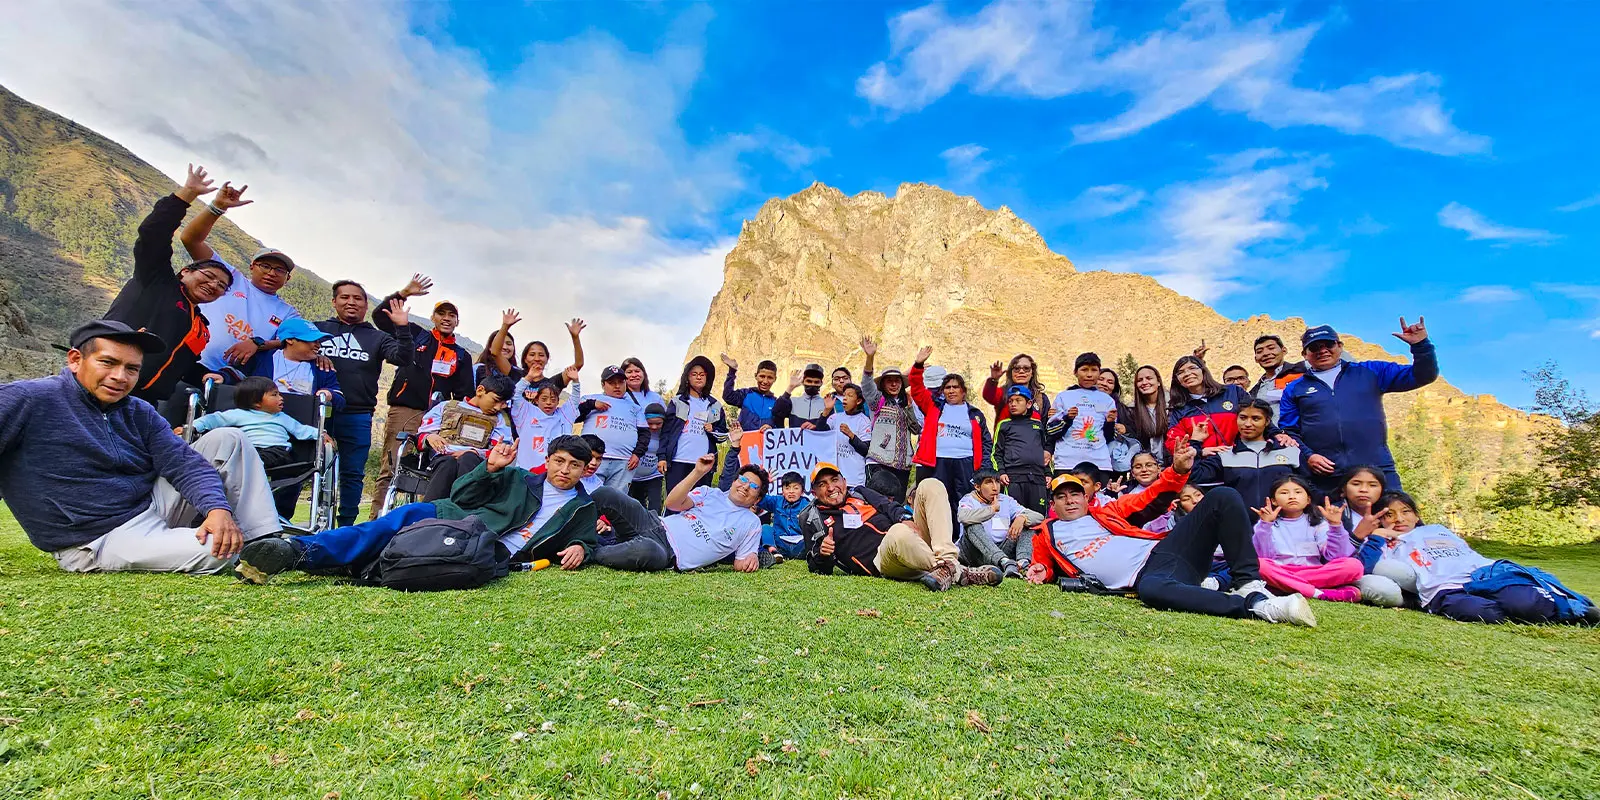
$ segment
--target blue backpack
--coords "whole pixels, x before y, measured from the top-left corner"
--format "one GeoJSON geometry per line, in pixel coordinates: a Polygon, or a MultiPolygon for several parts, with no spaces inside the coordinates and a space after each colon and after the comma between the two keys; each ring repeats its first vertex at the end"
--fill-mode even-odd
{"type": "Polygon", "coordinates": [[[1534,587],[1553,601],[1557,612],[1557,619],[1564,622],[1584,620],[1587,611],[1595,605],[1591,600],[1565,586],[1553,575],[1541,569],[1501,559],[1474,571],[1469,582],[1463,587],[1467,592],[1489,594],[1510,586],[1528,585],[1534,587]]]}

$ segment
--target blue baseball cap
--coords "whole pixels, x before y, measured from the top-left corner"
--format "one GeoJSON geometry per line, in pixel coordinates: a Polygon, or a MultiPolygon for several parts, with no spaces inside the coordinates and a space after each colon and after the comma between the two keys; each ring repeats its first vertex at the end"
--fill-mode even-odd
{"type": "Polygon", "coordinates": [[[1022,396],[1031,401],[1033,398],[1033,392],[1026,386],[1018,384],[1013,384],[1007,390],[1006,394],[1007,398],[1018,395],[1022,396]]]}
{"type": "Polygon", "coordinates": [[[332,338],[333,334],[322,331],[310,322],[301,318],[292,318],[280,324],[275,335],[278,340],[295,340],[311,342],[320,342],[327,339],[332,338]]]}
{"type": "Polygon", "coordinates": [[[1339,338],[1335,330],[1331,326],[1323,325],[1307,329],[1303,334],[1301,338],[1303,349],[1315,342],[1324,341],[1338,342],[1339,338]]]}

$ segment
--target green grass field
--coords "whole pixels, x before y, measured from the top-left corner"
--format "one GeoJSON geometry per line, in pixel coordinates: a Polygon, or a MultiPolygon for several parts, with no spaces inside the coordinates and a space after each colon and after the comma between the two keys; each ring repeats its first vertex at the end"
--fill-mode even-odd
{"type": "MultiPolygon", "coordinates": [[[[516,574],[484,590],[415,596],[302,576],[255,588],[223,578],[61,574],[4,514],[0,519],[0,796],[109,798],[632,797],[1584,798],[1600,792],[1600,629],[1457,624],[1420,613],[1314,603],[1322,626],[1314,630],[1150,611],[1131,600],[1071,595],[1018,583],[932,595],[919,586],[859,578],[811,576],[796,562],[757,574],[625,575],[597,569],[516,574]]],[[[1545,565],[1585,592],[1600,592],[1600,546],[1489,551],[1545,565]]]]}

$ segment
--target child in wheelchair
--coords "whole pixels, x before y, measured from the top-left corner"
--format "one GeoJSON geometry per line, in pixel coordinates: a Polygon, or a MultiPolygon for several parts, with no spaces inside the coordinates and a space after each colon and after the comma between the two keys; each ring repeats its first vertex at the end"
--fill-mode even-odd
{"type": "MultiPolygon", "coordinates": [[[[217,428],[230,427],[241,429],[259,454],[269,479],[277,477],[282,468],[295,466],[296,458],[291,449],[291,441],[314,441],[318,439],[318,429],[297,420],[284,412],[284,397],[272,379],[264,377],[248,377],[236,384],[233,397],[234,408],[206,414],[195,419],[191,426],[194,433],[200,435],[217,428]]],[[[275,494],[280,516],[291,518],[299,495],[298,489],[292,495],[286,492],[275,494]]],[[[325,445],[332,447],[332,439],[325,432],[321,437],[325,445]]]]}
{"type": "Polygon", "coordinates": [[[514,393],[514,386],[508,377],[487,371],[472,397],[464,401],[451,400],[436,404],[425,415],[418,429],[419,448],[430,456],[429,465],[430,478],[422,499],[425,503],[447,498],[455,481],[484,461],[489,449],[502,442],[511,442],[515,437],[502,415],[514,393]]]}

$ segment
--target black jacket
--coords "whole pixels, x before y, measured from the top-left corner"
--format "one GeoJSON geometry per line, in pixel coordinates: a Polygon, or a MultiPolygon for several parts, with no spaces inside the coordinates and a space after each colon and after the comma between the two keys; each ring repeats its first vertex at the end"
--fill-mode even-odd
{"type": "Polygon", "coordinates": [[[201,372],[196,366],[209,341],[208,321],[189,298],[171,264],[173,236],[184,218],[188,204],[173,194],[157,200],[153,211],[141,222],[133,251],[134,275],[122,288],[104,316],[119,321],[135,329],[143,329],[159,335],[169,348],[161,352],[146,354],[137,387],[131,394],[153,404],[171,397],[179,381],[187,377],[197,384],[201,372]]]}
{"type": "Polygon", "coordinates": [[[895,524],[910,516],[906,508],[872,489],[852,486],[848,491],[845,503],[839,507],[822,507],[814,501],[799,517],[799,525],[806,539],[807,559],[810,572],[831,575],[835,567],[851,575],[879,576],[875,559],[885,533],[895,524]],[[820,555],[820,546],[830,531],[834,538],[834,553],[830,556],[820,555]],[[861,515],[861,526],[846,529],[843,516],[848,513],[861,515]]]}
{"type": "Polygon", "coordinates": [[[370,413],[376,406],[379,378],[385,361],[401,369],[411,363],[413,325],[397,327],[393,335],[379,330],[370,323],[363,321],[351,325],[334,318],[316,322],[317,329],[334,335],[321,344],[321,354],[333,361],[345,398],[344,413],[370,413]]]}
{"type": "Polygon", "coordinates": [[[1014,475],[1021,474],[1049,476],[1051,469],[1046,463],[1046,424],[1031,414],[1020,418],[1006,416],[997,423],[994,442],[992,467],[997,471],[1014,475]]]}
{"type": "MultiPolygon", "coordinates": [[[[1250,509],[1261,507],[1269,496],[1270,487],[1278,480],[1289,475],[1298,475],[1309,480],[1312,476],[1306,463],[1307,456],[1297,447],[1283,447],[1268,438],[1260,454],[1250,448],[1241,440],[1230,449],[1217,454],[1197,459],[1189,475],[1189,483],[1206,491],[1219,485],[1236,489],[1250,509]]],[[[1251,511],[1252,520],[1257,516],[1251,511]]]]}
{"type": "MultiPolygon", "coordinates": [[[[455,368],[449,376],[434,376],[432,366],[442,344],[433,333],[412,322],[404,326],[409,329],[412,344],[406,364],[398,368],[387,400],[391,405],[427,411],[432,405],[430,398],[434,392],[442,392],[445,400],[463,400],[474,396],[476,392],[473,376],[473,365],[470,353],[458,343],[448,345],[456,354],[455,368]]],[[[385,312],[375,311],[371,318],[378,330],[399,337],[395,325],[385,312]]],[[[385,297],[378,305],[378,309],[387,308],[392,300],[401,299],[398,293],[385,297]]]]}

